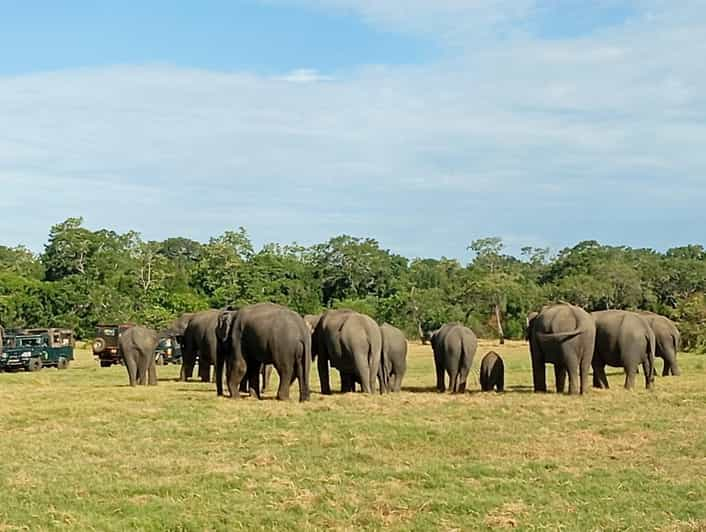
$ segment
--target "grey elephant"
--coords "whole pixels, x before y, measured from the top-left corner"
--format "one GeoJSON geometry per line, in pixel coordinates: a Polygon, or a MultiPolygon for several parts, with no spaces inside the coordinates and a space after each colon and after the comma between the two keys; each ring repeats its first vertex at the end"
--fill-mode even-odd
{"type": "Polygon", "coordinates": [[[438,391],[443,393],[446,389],[445,378],[447,373],[449,377],[449,388],[454,393],[463,393],[466,389],[468,375],[472,366],[478,343],[477,337],[472,330],[459,323],[451,323],[443,326],[431,336],[431,341],[434,357],[438,391]]]}
{"type": "MultiPolygon", "coordinates": [[[[329,365],[341,373],[342,392],[354,391],[355,382],[359,382],[364,393],[374,393],[375,383],[380,367],[382,344],[380,328],[371,317],[349,310],[329,310],[323,314],[316,325],[312,337],[313,355],[316,359],[322,394],[331,394],[329,374],[329,365]]],[[[381,394],[386,390],[380,389],[381,394]]]]}
{"type": "Polygon", "coordinates": [[[675,323],[671,320],[658,314],[644,312],[639,314],[648,322],[654,333],[656,342],[655,356],[663,359],[664,361],[662,376],[678,376],[682,374],[677,362],[677,354],[680,348],[680,333],[675,323]]]}
{"type": "Polygon", "coordinates": [[[221,311],[213,309],[185,315],[174,323],[170,328],[177,336],[182,338],[182,364],[180,378],[184,382],[192,377],[197,358],[199,362],[199,376],[202,382],[210,382],[211,378],[210,366],[216,364],[218,344],[216,336],[216,329],[221,311]]]}
{"type": "Polygon", "coordinates": [[[545,307],[529,322],[529,332],[534,388],[535,392],[547,392],[545,363],[552,363],[554,367],[557,393],[564,393],[567,373],[569,377],[569,394],[576,394],[588,392],[588,381],[595,344],[596,330],[594,318],[584,310],[576,306],[563,303],[545,307]]]}
{"type": "Polygon", "coordinates": [[[217,395],[223,395],[222,380],[224,365],[226,370],[226,378],[231,398],[239,398],[239,386],[244,377],[248,380],[250,388],[260,399],[259,378],[263,365],[272,364],[279,376],[278,400],[285,400],[289,399],[289,390],[295,379],[299,382],[299,401],[308,401],[310,396],[309,377],[311,362],[311,335],[308,327],[300,315],[282,306],[270,303],[260,303],[243,307],[237,311],[221,313],[218,321],[217,336],[224,339],[217,353],[216,375],[217,395]]]}
{"type": "Polygon", "coordinates": [[[504,391],[504,361],[496,352],[492,351],[486,354],[481,361],[480,372],[480,383],[482,391],[487,392],[495,390],[500,393],[504,391]]]}
{"type": "Polygon", "coordinates": [[[402,383],[407,367],[407,358],[408,346],[406,338],[403,332],[399,329],[385,322],[380,328],[382,341],[380,369],[378,373],[378,379],[382,388],[384,386],[386,391],[391,392],[400,392],[402,383]]]}
{"type": "Polygon", "coordinates": [[[608,382],[605,372],[605,366],[623,367],[626,375],[625,388],[630,390],[634,387],[638,366],[642,365],[645,376],[645,384],[648,389],[652,387],[654,378],[655,334],[644,317],[631,312],[618,310],[592,312],[596,325],[596,336],[595,347],[592,364],[593,368],[593,383],[596,388],[608,388],[608,382]]]}
{"type": "Polygon", "coordinates": [[[145,328],[140,326],[136,326],[128,329],[121,334],[119,340],[119,346],[127,370],[130,386],[141,385],[157,385],[155,353],[159,340],[158,334],[154,330],[145,328]]]}

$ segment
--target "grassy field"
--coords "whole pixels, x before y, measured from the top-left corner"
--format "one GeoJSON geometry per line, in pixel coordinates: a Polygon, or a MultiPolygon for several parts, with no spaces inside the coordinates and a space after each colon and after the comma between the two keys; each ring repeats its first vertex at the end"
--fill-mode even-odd
{"type": "MultiPolygon", "coordinates": [[[[309,404],[275,402],[270,389],[265,401],[217,399],[212,385],[177,382],[178,366],[159,368],[159,387],[129,389],[123,367],[101,369],[84,350],[68,371],[46,369],[39,373],[0,374],[0,529],[145,530],[468,530],[502,528],[565,530],[706,530],[706,357],[682,355],[683,378],[657,378],[655,392],[622,390],[622,373],[609,374],[612,389],[578,397],[530,394],[531,376],[526,344],[514,343],[502,347],[482,342],[474,367],[491,347],[505,356],[509,392],[502,394],[480,394],[477,382],[470,383],[473,391],[462,396],[440,395],[430,390],[435,381],[430,348],[412,344],[404,393],[390,396],[337,395],[325,397],[315,392],[309,404]]],[[[312,370],[312,385],[318,391],[318,378],[312,370]]]]}

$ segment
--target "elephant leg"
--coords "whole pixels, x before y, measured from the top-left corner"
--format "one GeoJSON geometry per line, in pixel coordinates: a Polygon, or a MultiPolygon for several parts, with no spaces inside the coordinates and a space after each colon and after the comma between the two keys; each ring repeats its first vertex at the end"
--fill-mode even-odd
{"type": "Polygon", "coordinates": [[[435,367],[437,380],[437,392],[444,393],[446,389],[445,384],[445,368],[441,356],[435,353],[434,356],[435,367]]]}
{"type": "Polygon", "coordinates": [[[263,365],[260,376],[261,378],[261,391],[264,393],[267,389],[268,384],[268,379],[267,372],[269,365],[263,365]]]}
{"type": "Polygon", "coordinates": [[[467,381],[470,370],[471,369],[467,367],[463,367],[459,370],[457,387],[458,393],[465,393],[467,386],[467,381]]]}
{"type": "Polygon", "coordinates": [[[642,363],[643,371],[645,378],[645,385],[646,389],[651,389],[653,385],[654,376],[653,375],[653,366],[652,368],[648,359],[644,359],[642,363]]]}
{"type": "Polygon", "coordinates": [[[530,344],[531,350],[531,355],[534,391],[539,393],[543,393],[547,392],[546,376],[545,361],[540,350],[538,345],[532,340],[530,344]]]}
{"type": "Polygon", "coordinates": [[[557,362],[554,366],[555,379],[556,393],[561,394],[565,393],[565,387],[567,372],[565,367],[561,364],[557,362]]]}
{"type": "Polygon", "coordinates": [[[389,369],[386,369],[383,365],[383,363],[381,363],[378,369],[377,375],[377,379],[379,388],[381,394],[388,393],[391,391],[392,376],[389,371],[389,369]]]}
{"type": "Polygon", "coordinates": [[[244,359],[241,357],[229,357],[226,363],[226,375],[229,392],[232,399],[239,399],[240,397],[239,388],[240,384],[247,372],[247,366],[244,359]]]}
{"type": "Polygon", "coordinates": [[[279,378],[279,385],[277,395],[277,399],[281,401],[285,401],[289,400],[290,388],[291,384],[294,374],[294,369],[291,365],[287,365],[281,368],[276,368],[278,372],[279,378]]]}
{"type": "Polygon", "coordinates": [[[584,394],[588,392],[589,388],[589,371],[591,368],[591,363],[590,359],[586,359],[582,360],[580,364],[580,394],[584,394]]]}
{"type": "Polygon", "coordinates": [[[401,385],[407,370],[406,365],[406,361],[402,361],[404,362],[400,364],[394,369],[395,379],[395,383],[393,389],[396,393],[401,391],[401,385]]]}
{"type": "Polygon", "coordinates": [[[190,365],[186,363],[182,363],[180,374],[180,381],[184,382],[187,381],[193,377],[193,375],[194,365],[190,365]]]}
{"type": "Polygon", "coordinates": [[[157,385],[157,380],[156,363],[154,359],[153,358],[149,366],[148,375],[148,385],[154,386],[157,385]]]}
{"type": "Polygon", "coordinates": [[[625,383],[624,385],[625,389],[631,390],[634,389],[635,384],[635,380],[637,373],[637,367],[630,366],[632,367],[625,368],[625,383]]]}
{"type": "Polygon", "coordinates": [[[604,372],[604,368],[603,368],[596,362],[592,363],[593,377],[593,388],[603,388],[601,376],[601,372],[604,372]]]}
{"type": "Polygon", "coordinates": [[[350,393],[355,391],[354,381],[353,377],[349,374],[344,372],[340,372],[341,390],[342,393],[350,393]]]}
{"type": "Polygon", "coordinates": [[[321,393],[325,395],[331,395],[331,390],[329,374],[329,363],[327,358],[320,354],[317,359],[317,365],[320,381],[321,393]]]}
{"type": "Polygon", "coordinates": [[[496,375],[496,389],[498,393],[503,393],[504,391],[504,367],[496,367],[497,370],[496,375]]]}
{"type": "Polygon", "coordinates": [[[137,383],[137,365],[134,357],[130,356],[124,357],[124,360],[126,369],[128,374],[129,381],[129,385],[134,387],[137,383]]]}
{"type": "MultiPolygon", "coordinates": [[[[362,391],[367,394],[373,393],[374,382],[371,382],[371,369],[368,362],[366,353],[366,356],[360,355],[355,355],[354,358],[355,372],[360,380],[362,391]]],[[[372,379],[376,378],[373,374],[372,379]]]]}
{"type": "Polygon", "coordinates": [[[212,382],[211,381],[210,362],[204,359],[203,355],[199,361],[199,375],[201,382],[206,383],[212,382]]]}
{"type": "Polygon", "coordinates": [[[579,395],[581,390],[580,389],[580,384],[579,371],[577,366],[569,371],[569,395],[579,395]]]}
{"type": "Polygon", "coordinates": [[[137,385],[147,385],[148,379],[148,357],[144,353],[140,353],[137,362],[137,385]]]}
{"type": "Polygon", "coordinates": [[[215,372],[216,387],[217,391],[217,396],[223,396],[223,376],[225,361],[225,353],[220,350],[224,347],[220,347],[217,353],[215,372]]]}
{"type": "Polygon", "coordinates": [[[248,383],[248,388],[247,392],[249,393],[250,397],[255,397],[259,400],[261,400],[260,385],[260,376],[262,365],[258,365],[257,363],[253,363],[248,367],[253,368],[248,371],[247,378],[243,380],[248,383]]]}
{"type": "Polygon", "coordinates": [[[593,387],[600,389],[609,389],[609,385],[605,369],[605,365],[595,361],[592,365],[593,373],[593,387]]]}
{"type": "Polygon", "coordinates": [[[675,376],[681,376],[681,371],[679,367],[677,362],[676,355],[674,355],[664,359],[665,363],[664,368],[663,375],[666,376],[670,375],[675,376]]]}

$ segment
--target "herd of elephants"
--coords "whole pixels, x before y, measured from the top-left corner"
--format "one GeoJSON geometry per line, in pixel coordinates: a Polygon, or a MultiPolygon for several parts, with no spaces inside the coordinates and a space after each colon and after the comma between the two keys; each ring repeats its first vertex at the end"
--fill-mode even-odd
{"type": "MultiPolygon", "coordinates": [[[[310,397],[309,375],[312,362],[316,360],[322,394],[331,394],[329,368],[339,371],[342,392],[354,392],[358,384],[364,393],[399,392],[406,370],[407,340],[400,330],[388,324],[379,325],[369,316],[350,310],[329,310],[319,315],[301,315],[285,307],[270,303],[259,303],[234,310],[211,310],[183,315],[162,333],[139,326],[128,329],[119,339],[130,384],[157,384],[154,351],[161,335],[175,336],[182,345],[181,380],[191,379],[197,360],[201,381],[211,382],[211,366],[215,366],[214,376],[218,396],[223,395],[223,369],[230,398],[237,399],[242,391],[259,398],[273,368],[279,375],[278,400],[288,400],[291,385],[298,380],[300,402],[310,397]]],[[[593,387],[608,388],[605,365],[625,368],[625,388],[633,389],[638,369],[642,365],[647,389],[653,386],[655,355],[664,359],[663,375],[680,375],[677,359],[680,336],[675,323],[658,314],[611,310],[590,313],[566,302],[547,306],[527,317],[527,335],[530,345],[534,391],[547,392],[545,364],[554,364],[557,393],[564,393],[568,374],[568,393],[577,394],[587,392],[589,372],[593,373],[593,387]]],[[[429,334],[433,349],[438,391],[445,392],[448,375],[450,391],[464,393],[478,344],[477,338],[471,329],[459,323],[450,323],[429,334]]],[[[483,391],[504,390],[504,362],[496,352],[490,352],[482,359],[479,380],[483,391]]]]}

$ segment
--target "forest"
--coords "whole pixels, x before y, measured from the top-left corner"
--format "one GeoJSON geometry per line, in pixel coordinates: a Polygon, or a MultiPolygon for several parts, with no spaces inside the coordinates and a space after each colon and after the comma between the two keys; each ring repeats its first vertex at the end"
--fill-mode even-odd
{"type": "Polygon", "coordinates": [[[206,244],[178,236],[160,242],[143,240],[138,232],[117,233],[106,229],[92,230],[85,227],[82,218],[71,218],[52,227],[43,251],[38,255],[23,247],[0,247],[0,323],[6,328],[53,326],[74,328],[80,338],[89,338],[98,322],[134,322],[160,329],[184,312],[267,301],[283,304],[303,314],[320,312],[324,308],[351,308],[402,328],[410,338],[419,338],[446,322],[461,321],[485,338],[523,338],[526,316],[548,302],[567,301],[589,310],[616,309],[648,310],[665,315],[677,322],[682,333],[682,350],[706,352],[706,251],[701,244],[676,247],[663,252],[619,246],[610,246],[591,240],[554,252],[544,248],[524,247],[519,257],[508,254],[501,239],[493,236],[468,243],[473,258],[467,265],[451,258],[406,258],[381,247],[375,239],[342,235],[312,246],[270,243],[256,250],[244,227],[212,238],[206,244]]]}

